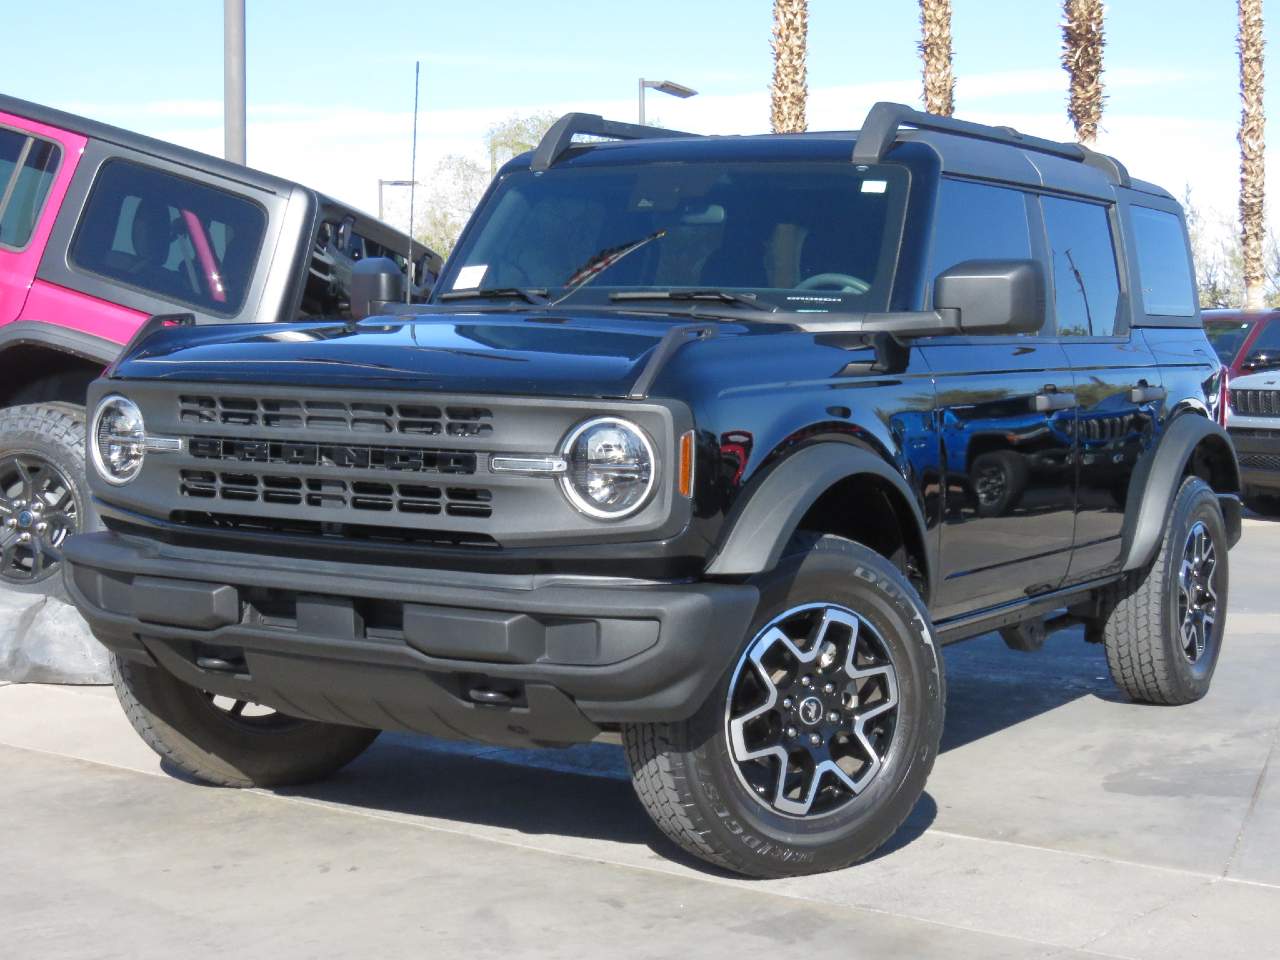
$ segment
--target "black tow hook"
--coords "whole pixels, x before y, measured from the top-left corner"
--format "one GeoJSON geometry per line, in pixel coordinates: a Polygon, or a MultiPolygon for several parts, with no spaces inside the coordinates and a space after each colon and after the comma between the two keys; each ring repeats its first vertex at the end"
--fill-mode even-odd
{"type": "Polygon", "coordinates": [[[198,668],[211,671],[233,673],[243,673],[246,669],[245,661],[233,661],[221,658],[204,656],[196,659],[195,663],[198,668]]]}
{"type": "Polygon", "coordinates": [[[512,703],[514,699],[510,694],[487,688],[477,687],[469,690],[468,695],[473,702],[492,705],[506,705],[512,703]]]}

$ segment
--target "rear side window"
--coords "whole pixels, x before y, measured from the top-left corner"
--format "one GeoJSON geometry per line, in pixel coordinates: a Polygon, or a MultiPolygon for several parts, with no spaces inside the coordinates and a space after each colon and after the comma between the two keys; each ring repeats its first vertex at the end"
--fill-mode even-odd
{"type": "Polygon", "coordinates": [[[1045,196],[1042,203],[1052,258],[1058,335],[1104,337],[1114,335],[1119,302],[1119,285],[1116,261],[1107,209],[1099,205],[1045,196]]]}
{"type": "Polygon", "coordinates": [[[1145,314],[1160,316],[1191,317],[1195,315],[1195,291],[1186,239],[1179,218],[1167,212],[1134,205],[1129,208],[1133,227],[1145,314]]]}
{"type": "Polygon", "coordinates": [[[112,160],[104,164],[92,189],[69,253],[76,266],[169,300],[192,305],[210,313],[228,315],[238,312],[244,303],[266,227],[266,213],[257,203],[232,193],[128,161],[112,160]]]}
{"type": "Polygon", "coordinates": [[[1025,194],[1020,192],[994,186],[943,179],[940,185],[934,227],[930,275],[934,277],[960,262],[976,259],[1027,259],[1032,256],[1025,194]]]}
{"type": "Polygon", "coordinates": [[[18,249],[25,247],[30,239],[53,180],[61,155],[59,147],[54,143],[6,129],[0,129],[0,246],[18,249]]]}

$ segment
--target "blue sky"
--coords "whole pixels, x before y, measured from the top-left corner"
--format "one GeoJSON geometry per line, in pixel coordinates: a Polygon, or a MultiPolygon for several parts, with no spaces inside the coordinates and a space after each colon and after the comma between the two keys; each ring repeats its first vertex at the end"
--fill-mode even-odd
{"type": "MultiPolygon", "coordinates": [[[[445,152],[476,154],[485,128],[511,113],[585,108],[632,118],[637,76],[676,79],[700,90],[700,96],[685,102],[651,94],[649,113],[668,125],[709,132],[754,132],[766,129],[771,3],[766,0],[651,0],[645,3],[484,0],[449,4],[384,0],[371,4],[248,0],[250,163],[321,187],[365,207],[373,206],[377,177],[404,177],[411,121],[413,61],[423,60],[420,179],[445,152]]],[[[97,2],[66,0],[6,10],[4,92],[67,108],[215,152],[221,149],[221,0],[97,2]]],[[[1179,192],[1189,182],[1203,202],[1229,215],[1234,200],[1236,97],[1235,0],[1118,0],[1108,5],[1108,92],[1102,143],[1141,174],[1179,192]]],[[[1065,75],[1058,65],[1060,4],[1055,0],[954,0],[958,114],[1066,138],[1065,75]]],[[[876,98],[918,99],[917,4],[912,0],[810,0],[811,128],[852,127],[876,98]]],[[[1280,26],[1271,27],[1270,51],[1280,58],[1280,26]]],[[[1272,121],[1271,140],[1280,146],[1280,122],[1272,121]]]]}

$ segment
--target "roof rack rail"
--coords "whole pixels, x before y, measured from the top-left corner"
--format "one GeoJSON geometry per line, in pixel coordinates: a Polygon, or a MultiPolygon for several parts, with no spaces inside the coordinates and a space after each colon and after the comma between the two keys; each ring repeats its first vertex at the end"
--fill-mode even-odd
{"type": "Polygon", "coordinates": [[[544,171],[553,166],[571,146],[574,136],[582,135],[621,140],[635,140],[655,138],[692,137],[700,135],[691,133],[604,119],[599,115],[575,112],[564,115],[551,126],[536,148],[530,166],[533,171],[544,171]]]}
{"type": "Polygon", "coordinates": [[[857,163],[879,163],[894,142],[899,128],[905,124],[916,129],[938,132],[1003,144],[1079,162],[1100,170],[1114,183],[1126,187],[1130,186],[1130,177],[1123,164],[1111,157],[1094,151],[1079,144],[1054,141],[1021,133],[1010,127],[995,127],[922,112],[906,105],[892,102],[878,102],[869,111],[856,140],[851,160],[857,163]]]}

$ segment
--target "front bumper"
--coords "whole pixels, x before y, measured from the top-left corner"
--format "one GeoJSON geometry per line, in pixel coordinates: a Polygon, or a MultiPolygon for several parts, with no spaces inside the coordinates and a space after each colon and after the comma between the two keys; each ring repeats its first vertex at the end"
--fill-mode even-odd
{"type": "Polygon", "coordinates": [[[286,713],[331,722],[517,745],[582,742],[598,736],[603,724],[684,719],[694,712],[732,661],[755,613],[759,593],[752,585],[504,575],[363,566],[320,560],[290,560],[286,566],[265,556],[177,547],[107,532],[75,536],[65,545],[68,590],[98,638],[115,653],[165,668],[185,682],[213,693],[270,705],[286,713]]]}
{"type": "Polygon", "coordinates": [[[1227,429],[1236,451],[1242,485],[1247,488],[1271,490],[1280,490],[1280,429],[1247,428],[1232,426],[1227,429]]]}

